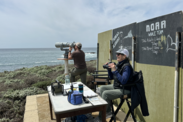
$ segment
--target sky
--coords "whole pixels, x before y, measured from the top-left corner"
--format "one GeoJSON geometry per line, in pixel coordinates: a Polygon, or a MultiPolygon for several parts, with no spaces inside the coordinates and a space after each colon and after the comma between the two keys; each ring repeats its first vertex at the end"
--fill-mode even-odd
{"type": "Polygon", "coordinates": [[[98,33],[104,32],[113,29],[127,25],[136,22],[140,22],[149,19],[183,10],[183,0],[0,0],[0,49],[3,48],[55,48],[55,42],[81,42],[84,47],[97,47],[98,33]]]}

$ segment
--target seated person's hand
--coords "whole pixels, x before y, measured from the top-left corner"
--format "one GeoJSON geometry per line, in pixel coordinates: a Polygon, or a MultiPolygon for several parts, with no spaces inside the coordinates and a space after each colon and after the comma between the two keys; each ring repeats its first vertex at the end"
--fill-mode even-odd
{"type": "Polygon", "coordinates": [[[108,64],[108,63],[107,61],[104,65],[108,64]]]}
{"type": "Polygon", "coordinates": [[[109,68],[113,69],[112,70],[112,71],[116,71],[116,65],[114,63],[110,63],[109,65],[108,63],[109,68]]]}

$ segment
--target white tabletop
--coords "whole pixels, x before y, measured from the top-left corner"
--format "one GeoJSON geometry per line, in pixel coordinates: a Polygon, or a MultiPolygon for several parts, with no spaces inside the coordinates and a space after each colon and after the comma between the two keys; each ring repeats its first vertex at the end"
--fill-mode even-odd
{"type": "MultiPolygon", "coordinates": [[[[75,110],[79,109],[82,110],[80,109],[85,109],[85,108],[94,106],[105,105],[108,103],[99,96],[91,98],[89,98],[90,103],[84,103],[84,100],[82,104],[76,105],[72,105],[72,104],[68,102],[67,96],[64,96],[60,94],[60,95],[53,96],[51,90],[51,86],[47,86],[49,97],[50,95],[50,99],[55,113],[62,113],[75,110]]],[[[85,91],[92,90],[90,89],[86,86],[84,84],[84,91],[85,91]]],[[[80,82],[75,82],[74,86],[79,86],[77,85],[82,83],[80,82]]]]}

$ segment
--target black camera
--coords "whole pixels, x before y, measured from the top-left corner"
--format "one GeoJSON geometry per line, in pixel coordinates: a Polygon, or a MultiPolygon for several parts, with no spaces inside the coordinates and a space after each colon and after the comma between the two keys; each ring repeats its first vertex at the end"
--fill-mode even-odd
{"type": "MultiPolygon", "coordinates": [[[[107,64],[103,65],[103,68],[106,69],[110,69],[108,65],[114,62],[108,62],[107,64]]],[[[116,65],[115,61],[114,64],[116,65]]]]}

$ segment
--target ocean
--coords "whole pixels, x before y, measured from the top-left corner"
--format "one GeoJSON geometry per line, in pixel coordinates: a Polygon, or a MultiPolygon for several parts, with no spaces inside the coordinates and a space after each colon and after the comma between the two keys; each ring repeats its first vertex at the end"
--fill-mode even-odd
{"type": "MultiPolygon", "coordinates": [[[[47,66],[55,65],[64,64],[64,61],[62,60],[56,60],[59,58],[63,58],[64,56],[64,51],[62,51],[58,48],[30,48],[26,49],[20,48],[22,49],[0,49],[0,72],[8,71],[12,71],[25,67],[29,68],[32,67],[44,65],[49,65],[47,66]]],[[[95,60],[97,59],[97,48],[82,48],[82,49],[85,53],[85,59],[86,61],[95,60]]],[[[69,64],[73,64],[73,60],[69,60],[69,64]]]]}

